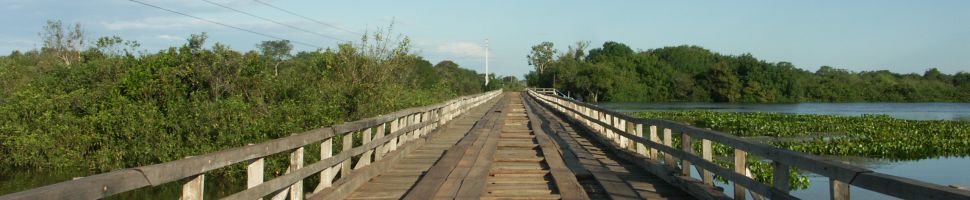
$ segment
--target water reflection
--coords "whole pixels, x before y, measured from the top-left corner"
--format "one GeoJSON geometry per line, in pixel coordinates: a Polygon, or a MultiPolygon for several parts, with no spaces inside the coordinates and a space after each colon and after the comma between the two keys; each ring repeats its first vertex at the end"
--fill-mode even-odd
{"type": "Polygon", "coordinates": [[[865,114],[882,114],[901,119],[924,120],[959,120],[970,121],[970,103],[806,103],[784,104],[742,104],[720,103],[600,103],[599,106],[621,112],[658,111],[708,110],[722,112],[772,112],[794,114],[813,114],[859,116],[865,114]]]}

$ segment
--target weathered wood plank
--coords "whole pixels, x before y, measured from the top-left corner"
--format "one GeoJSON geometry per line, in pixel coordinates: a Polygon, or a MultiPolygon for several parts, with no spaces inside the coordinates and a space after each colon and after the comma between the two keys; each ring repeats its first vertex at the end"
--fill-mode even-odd
{"type": "Polygon", "coordinates": [[[264,174],[265,158],[258,158],[260,159],[255,159],[251,161],[247,166],[247,188],[251,188],[262,183],[264,180],[264,174]]]}
{"type": "MultiPolygon", "coordinates": [[[[499,137],[505,117],[504,113],[508,111],[508,109],[503,109],[503,113],[497,116],[490,129],[487,129],[484,146],[478,150],[482,151],[479,152],[477,158],[474,158],[474,163],[462,180],[460,186],[455,194],[455,199],[470,199],[479,198],[483,192],[485,187],[485,180],[489,175],[489,171],[491,168],[495,153],[499,145],[497,145],[499,137]]],[[[509,95],[509,99],[514,98],[509,95]]],[[[436,196],[437,198],[441,196],[436,196]]]]}
{"type": "MultiPolygon", "coordinates": [[[[702,158],[707,161],[712,162],[713,162],[713,152],[712,145],[711,141],[706,139],[702,139],[702,158]]],[[[701,172],[703,182],[708,185],[712,185],[714,184],[713,179],[713,174],[710,170],[702,169],[702,174],[701,172]]]]}
{"type": "Polygon", "coordinates": [[[835,200],[849,200],[850,198],[850,191],[849,184],[846,183],[841,181],[830,178],[829,183],[830,199],[835,200]]]}
{"type": "MultiPolygon", "coordinates": [[[[541,125],[547,123],[539,119],[535,112],[535,108],[532,107],[531,103],[525,103],[526,115],[529,115],[531,128],[536,136],[536,140],[539,144],[546,162],[549,166],[551,174],[561,195],[564,199],[589,199],[586,192],[580,184],[576,177],[566,166],[560,154],[560,149],[557,144],[553,142],[548,133],[543,130],[541,125]]],[[[522,99],[527,99],[526,94],[522,94],[522,99]]]]}
{"type": "MultiPolygon", "coordinates": [[[[742,150],[735,149],[734,154],[734,172],[740,174],[745,174],[745,170],[747,169],[747,153],[742,150]]],[[[744,186],[735,182],[733,185],[734,191],[734,199],[739,200],[746,199],[746,190],[744,186]]]]}
{"type": "MultiPolygon", "coordinates": [[[[445,185],[452,173],[467,173],[467,171],[459,172],[454,172],[464,156],[469,155],[477,155],[473,150],[478,143],[477,148],[481,148],[483,141],[479,141],[485,131],[486,127],[490,125],[489,121],[494,121],[499,113],[494,112],[494,111],[503,109],[508,97],[503,97],[497,105],[489,109],[484,116],[473,125],[469,132],[456,144],[447,150],[438,162],[429,169],[427,174],[419,181],[415,185],[403,198],[406,199],[433,199],[445,185]]],[[[469,169],[466,166],[465,170],[469,169]]]]}
{"type": "Polygon", "coordinates": [[[205,174],[201,174],[189,179],[189,181],[182,185],[182,193],[180,199],[183,200],[202,200],[204,192],[204,182],[205,174]]]}

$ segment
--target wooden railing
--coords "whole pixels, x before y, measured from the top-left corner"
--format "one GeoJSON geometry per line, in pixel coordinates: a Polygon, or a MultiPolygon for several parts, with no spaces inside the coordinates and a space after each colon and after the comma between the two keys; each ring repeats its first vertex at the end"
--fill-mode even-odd
{"type": "MultiPolygon", "coordinates": [[[[734,185],[734,199],[745,199],[748,192],[755,199],[767,198],[774,199],[798,199],[789,193],[789,171],[791,167],[815,173],[829,178],[831,199],[849,199],[849,185],[904,199],[970,199],[970,191],[963,190],[877,172],[864,168],[825,159],[812,155],[774,147],[764,144],[748,141],[732,135],[712,130],[699,128],[676,122],[663,120],[638,118],[598,107],[593,105],[556,96],[541,94],[535,91],[529,91],[530,96],[552,109],[592,131],[612,147],[616,154],[630,158],[656,175],[670,175],[664,180],[685,184],[694,184],[699,182],[705,186],[713,186],[715,175],[725,178],[734,185]],[[773,173],[773,184],[769,185],[755,180],[751,176],[747,158],[748,154],[769,160],[773,173]],[[714,163],[712,143],[717,143],[734,149],[734,166],[731,170],[714,163]],[[700,176],[700,180],[690,177],[690,166],[694,166],[700,176]],[[675,133],[679,135],[681,144],[672,144],[675,133]],[[693,149],[699,139],[701,147],[700,155],[693,149]]],[[[709,194],[713,190],[703,188],[687,188],[693,195],[713,199],[728,198],[722,192],[715,190],[713,192],[722,194],[709,194]],[[708,194],[698,193],[706,190],[708,194]]]]}
{"type": "Polygon", "coordinates": [[[226,199],[258,199],[269,196],[273,199],[304,199],[303,179],[319,174],[320,182],[313,190],[314,195],[333,195],[329,198],[338,198],[387,169],[390,164],[383,160],[396,159],[407,154],[401,149],[413,149],[411,142],[424,136],[468,110],[499,95],[501,90],[461,97],[439,104],[402,110],[394,113],[312,130],[287,137],[159,164],[119,170],[85,177],[3,196],[0,199],[97,199],[140,188],[156,186],[179,180],[188,180],[182,187],[181,200],[202,199],[206,172],[237,164],[245,164],[247,171],[247,189],[231,195],[226,199]],[[284,152],[289,152],[289,166],[285,174],[264,182],[265,157],[284,152]],[[304,146],[319,143],[321,161],[304,165],[304,146]],[[342,150],[334,156],[333,142],[336,136],[342,136],[342,150]],[[355,146],[353,140],[355,136],[364,140],[355,146]],[[334,180],[338,173],[341,178],[334,180]],[[380,166],[371,163],[381,162],[380,166]]]}

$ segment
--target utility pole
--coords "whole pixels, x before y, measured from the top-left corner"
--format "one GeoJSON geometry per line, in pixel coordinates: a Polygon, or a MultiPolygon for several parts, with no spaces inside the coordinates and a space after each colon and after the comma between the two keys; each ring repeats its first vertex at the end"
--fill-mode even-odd
{"type": "Polygon", "coordinates": [[[487,86],[489,82],[489,67],[488,56],[489,52],[488,45],[489,42],[487,38],[486,37],[485,44],[485,85],[487,86]]]}

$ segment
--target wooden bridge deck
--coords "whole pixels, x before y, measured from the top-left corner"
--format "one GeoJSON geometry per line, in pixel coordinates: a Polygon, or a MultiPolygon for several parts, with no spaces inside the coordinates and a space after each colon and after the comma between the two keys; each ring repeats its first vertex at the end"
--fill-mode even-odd
{"type": "Polygon", "coordinates": [[[609,199],[693,199],[688,194],[633,165],[607,155],[595,144],[584,138],[566,122],[517,93],[510,93],[474,109],[427,143],[398,163],[391,170],[374,178],[350,194],[348,199],[609,199]]]}

